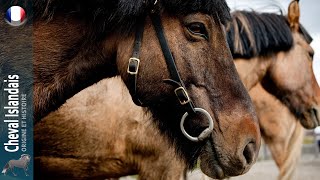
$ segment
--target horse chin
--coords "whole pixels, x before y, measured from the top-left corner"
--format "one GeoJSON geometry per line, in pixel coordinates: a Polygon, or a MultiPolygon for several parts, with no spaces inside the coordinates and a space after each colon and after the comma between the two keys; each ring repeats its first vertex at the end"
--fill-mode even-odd
{"type": "Polygon", "coordinates": [[[313,108],[311,111],[311,119],[313,120],[314,124],[314,128],[318,126],[320,126],[320,108],[313,108]]]}
{"type": "Polygon", "coordinates": [[[303,118],[300,121],[303,127],[307,129],[313,129],[318,126],[320,125],[320,117],[318,116],[320,116],[319,112],[320,114],[319,108],[315,109],[311,109],[308,113],[303,114],[303,118]]]}
{"type": "Polygon", "coordinates": [[[200,167],[203,173],[212,178],[217,179],[222,179],[226,178],[226,176],[222,167],[217,158],[216,153],[210,141],[207,141],[207,142],[203,148],[200,155],[200,167]]]}
{"type": "Polygon", "coordinates": [[[202,164],[202,160],[200,166],[202,172],[208,176],[215,179],[222,179],[226,178],[226,177],[223,170],[220,165],[216,164],[210,164],[206,162],[203,162],[202,164]]]}

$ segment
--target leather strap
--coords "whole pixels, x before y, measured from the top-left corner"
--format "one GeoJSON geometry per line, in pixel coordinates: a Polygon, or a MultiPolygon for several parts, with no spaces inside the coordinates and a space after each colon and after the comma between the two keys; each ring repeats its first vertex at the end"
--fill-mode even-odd
{"type": "Polygon", "coordinates": [[[161,19],[158,14],[153,13],[152,12],[150,16],[157,35],[162,51],[166,61],[167,67],[169,71],[171,79],[165,80],[165,82],[169,83],[174,86],[176,86],[175,93],[181,105],[186,106],[187,106],[188,110],[186,110],[190,113],[195,113],[194,106],[194,105],[189,96],[179,74],[176,64],[165,37],[162,26],[161,19]]]}
{"type": "Polygon", "coordinates": [[[144,24],[145,18],[141,18],[137,24],[137,29],[135,35],[135,39],[133,49],[132,56],[129,60],[128,67],[127,71],[129,75],[128,79],[129,85],[129,90],[132,97],[133,102],[137,105],[141,106],[143,105],[141,101],[139,99],[137,95],[137,78],[139,69],[140,61],[140,52],[143,36],[144,28],[144,24]]]}
{"type": "MultiPolygon", "coordinates": [[[[174,91],[181,105],[187,109],[181,120],[180,125],[182,132],[186,137],[192,141],[196,142],[201,141],[210,136],[213,130],[213,121],[209,113],[205,110],[201,108],[195,108],[194,104],[190,98],[187,92],[184,84],[179,74],[175,61],[171,52],[164,34],[160,16],[152,9],[150,16],[158,38],[162,51],[163,55],[164,55],[171,79],[165,79],[164,82],[168,83],[176,87],[175,91],[174,91]],[[189,114],[196,114],[196,112],[202,113],[207,116],[209,123],[209,127],[207,128],[197,137],[190,136],[184,129],[184,122],[186,118],[189,114]]],[[[144,27],[144,19],[139,21],[135,35],[135,39],[132,56],[129,60],[128,68],[127,71],[129,75],[128,83],[130,93],[135,104],[142,106],[142,102],[138,99],[137,92],[137,77],[139,69],[140,59],[140,50],[143,37],[144,27]]]]}

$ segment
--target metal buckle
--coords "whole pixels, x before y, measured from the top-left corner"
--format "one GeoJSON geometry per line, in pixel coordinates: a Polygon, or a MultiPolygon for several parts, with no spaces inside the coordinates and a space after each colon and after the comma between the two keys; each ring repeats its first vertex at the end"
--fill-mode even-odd
{"type": "Polygon", "coordinates": [[[132,57],[129,59],[128,69],[127,67],[127,73],[131,74],[132,75],[137,75],[138,73],[140,61],[140,59],[132,57]],[[130,71],[130,65],[133,63],[137,63],[135,71],[130,71]]]}
{"type": "Polygon", "coordinates": [[[184,105],[190,102],[191,101],[189,96],[187,92],[184,87],[179,87],[175,89],[175,93],[181,105],[184,105]],[[180,91],[182,91],[182,93],[184,96],[184,97],[186,100],[180,98],[180,97],[178,93],[180,91]]]}
{"type": "Polygon", "coordinates": [[[207,119],[209,123],[209,127],[202,131],[198,137],[194,137],[187,133],[184,127],[184,123],[188,115],[189,115],[187,111],[183,116],[182,116],[180,124],[180,128],[185,137],[190,140],[194,142],[197,142],[202,141],[209,137],[211,137],[210,136],[212,132],[214,127],[214,123],[212,118],[210,114],[205,110],[201,108],[194,108],[195,112],[198,112],[206,116],[207,119]]]}

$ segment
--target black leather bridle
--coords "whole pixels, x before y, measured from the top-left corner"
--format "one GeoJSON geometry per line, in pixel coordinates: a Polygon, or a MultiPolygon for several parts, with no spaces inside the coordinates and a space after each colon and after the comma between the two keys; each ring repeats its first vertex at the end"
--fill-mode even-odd
{"type": "MultiPolygon", "coordinates": [[[[171,79],[166,79],[163,81],[175,87],[174,93],[182,106],[186,107],[187,111],[182,117],[180,124],[181,129],[183,134],[189,139],[196,142],[203,140],[210,136],[210,135],[213,130],[213,121],[209,113],[205,109],[195,107],[187,92],[184,84],[179,74],[176,64],[165,37],[161,21],[159,14],[155,13],[151,13],[150,17],[158,38],[162,51],[166,61],[167,67],[169,71],[171,79]],[[209,122],[209,127],[204,130],[198,137],[193,137],[188,134],[185,130],[183,125],[186,118],[189,114],[194,114],[197,112],[202,113],[208,118],[209,122]]],[[[137,88],[136,86],[137,82],[137,78],[139,70],[140,60],[140,48],[142,43],[144,28],[145,19],[138,21],[132,56],[129,61],[127,72],[129,75],[129,90],[133,100],[136,105],[143,106],[143,103],[139,99],[137,95],[137,88]]]]}

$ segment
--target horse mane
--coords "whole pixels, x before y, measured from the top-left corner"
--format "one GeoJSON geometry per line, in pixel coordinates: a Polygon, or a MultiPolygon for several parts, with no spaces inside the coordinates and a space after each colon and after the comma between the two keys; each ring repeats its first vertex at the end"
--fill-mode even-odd
{"type": "Polygon", "coordinates": [[[281,51],[286,51],[290,49],[293,45],[293,40],[292,33],[287,20],[285,16],[272,13],[258,13],[254,11],[236,11],[231,14],[232,18],[231,22],[227,26],[227,38],[229,46],[234,58],[251,58],[257,56],[264,56],[281,51]]]}
{"type": "Polygon", "coordinates": [[[313,39],[309,32],[308,32],[302,24],[300,24],[299,29],[300,32],[303,36],[309,45],[313,40],[313,39]]]}
{"type": "MultiPolygon", "coordinates": [[[[49,21],[53,19],[56,14],[59,14],[63,16],[70,16],[77,17],[82,20],[85,20],[89,26],[91,26],[95,29],[94,33],[103,34],[110,32],[120,32],[128,34],[134,29],[138,19],[151,12],[155,0],[80,0],[33,0],[33,14],[34,20],[43,19],[49,21]]],[[[205,0],[207,1],[199,0],[158,0],[156,8],[163,12],[176,15],[181,15],[199,12],[207,14],[211,16],[217,16],[224,25],[230,18],[230,10],[225,1],[226,0],[205,0]]],[[[19,5],[22,7],[30,6],[29,0],[0,0],[0,7],[8,8],[11,5],[19,5]]]]}

